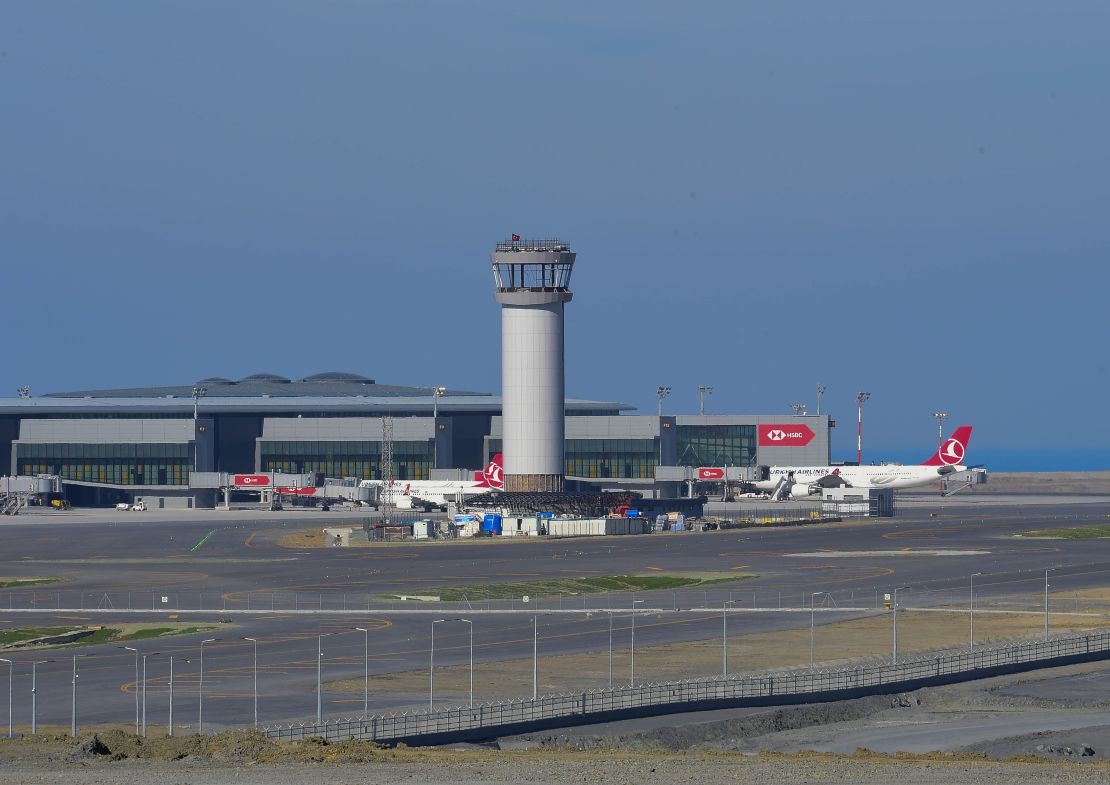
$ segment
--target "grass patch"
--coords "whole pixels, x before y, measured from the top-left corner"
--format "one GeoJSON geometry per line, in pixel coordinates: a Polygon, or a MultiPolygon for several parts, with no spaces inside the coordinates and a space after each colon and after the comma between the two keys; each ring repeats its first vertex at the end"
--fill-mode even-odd
{"type": "Polygon", "coordinates": [[[1110,525],[1100,525],[1054,529],[1036,530],[1023,532],[1020,536],[1027,537],[1056,538],[1062,539],[1079,540],[1110,538],[1110,525]]]}
{"type": "Polygon", "coordinates": [[[20,588],[30,586],[53,584],[59,582],[60,578],[48,577],[50,578],[0,579],[0,589],[7,588],[20,588]]]}
{"type": "MultiPolygon", "coordinates": [[[[219,625],[138,627],[132,625],[126,628],[112,627],[101,628],[71,643],[55,645],[69,647],[94,645],[106,643],[129,642],[169,636],[184,635],[217,629],[219,625]]],[[[66,627],[42,627],[0,630],[0,647],[23,641],[62,634],[88,628],[82,627],[66,627]]],[[[54,648],[54,646],[45,646],[41,648],[54,648]]]]}
{"type": "Polygon", "coordinates": [[[524,596],[561,596],[603,593],[611,591],[622,592],[698,588],[711,585],[730,583],[755,577],[751,574],[738,573],[723,575],[689,575],[605,576],[574,578],[564,578],[536,581],[468,585],[424,589],[421,593],[438,596],[442,601],[455,601],[518,598],[524,596]]]}

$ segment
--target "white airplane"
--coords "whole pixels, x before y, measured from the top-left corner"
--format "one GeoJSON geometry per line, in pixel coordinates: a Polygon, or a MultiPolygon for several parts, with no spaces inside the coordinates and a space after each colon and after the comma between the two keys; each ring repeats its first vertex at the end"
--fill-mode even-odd
{"type": "Polygon", "coordinates": [[[448,502],[504,488],[502,454],[497,453],[483,471],[475,471],[473,479],[469,481],[447,480],[396,480],[388,484],[382,480],[363,480],[359,486],[378,488],[381,501],[391,501],[398,509],[411,509],[421,507],[428,511],[434,508],[446,509],[448,502]]]}
{"type": "Polygon", "coordinates": [[[859,488],[892,488],[899,489],[927,485],[947,475],[968,470],[964,461],[973,426],[964,425],[957,428],[951,437],[927,460],[920,465],[826,466],[770,467],[768,475],[753,484],[758,490],[774,493],[776,498],[788,496],[799,498],[820,494],[822,487],[845,486],[859,488]]]}

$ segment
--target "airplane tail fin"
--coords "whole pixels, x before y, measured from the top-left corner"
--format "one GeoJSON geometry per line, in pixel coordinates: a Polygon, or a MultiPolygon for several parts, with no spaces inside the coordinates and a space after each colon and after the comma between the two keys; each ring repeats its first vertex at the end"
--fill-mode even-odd
{"type": "Polygon", "coordinates": [[[964,425],[958,427],[953,433],[929,459],[923,462],[923,466],[946,466],[965,465],[966,453],[973,429],[971,425],[964,425]]]}
{"type": "Polygon", "coordinates": [[[501,453],[498,453],[493,456],[488,464],[483,471],[474,473],[474,479],[478,487],[496,489],[500,489],[504,488],[503,458],[501,453]]]}

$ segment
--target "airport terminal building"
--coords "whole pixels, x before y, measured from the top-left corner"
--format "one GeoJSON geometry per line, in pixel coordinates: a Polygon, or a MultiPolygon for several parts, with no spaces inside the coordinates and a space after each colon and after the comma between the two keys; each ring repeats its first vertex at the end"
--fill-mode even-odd
{"type": "MultiPolygon", "coordinates": [[[[66,496],[77,505],[102,506],[141,497],[158,500],[157,506],[210,506],[215,494],[189,485],[193,472],[317,474],[329,478],[379,479],[386,417],[392,426],[393,475],[398,480],[467,477],[501,449],[501,396],[482,393],[381,384],[359,374],[334,372],[292,380],[273,374],[256,374],[237,381],[213,377],[182,386],[79,391],[0,399],[0,475],[60,475],[66,496]]],[[[565,476],[580,487],[624,488],[666,495],[692,490],[694,482],[750,478],[764,465],[821,465],[829,462],[829,417],[804,415],[636,415],[628,405],[613,402],[566,399],[565,476]]]]}

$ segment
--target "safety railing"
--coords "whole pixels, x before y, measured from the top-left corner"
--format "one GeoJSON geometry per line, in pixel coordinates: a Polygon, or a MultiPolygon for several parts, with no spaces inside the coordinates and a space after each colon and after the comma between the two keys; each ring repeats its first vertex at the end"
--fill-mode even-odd
{"type": "Polygon", "coordinates": [[[692,704],[732,702],[739,707],[746,701],[765,703],[780,696],[785,704],[800,696],[847,697],[862,690],[887,687],[892,691],[923,681],[1015,666],[1102,653],[1110,657],[1110,631],[1084,635],[1063,635],[1040,641],[966,651],[933,653],[902,662],[832,670],[785,670],[733,677],[719,677],[542,696],[532,699],[327,721],[321,724],[295,724],[265,727],[266,736],[280,740],[296,740],[319,736],[331,741],[353,738],[389,743],[467,733],[488,729],[493,736],[499,728],[558,720],[573,724],[583,716],[657,707],[660,713],[685,710],[692,704]]]}

